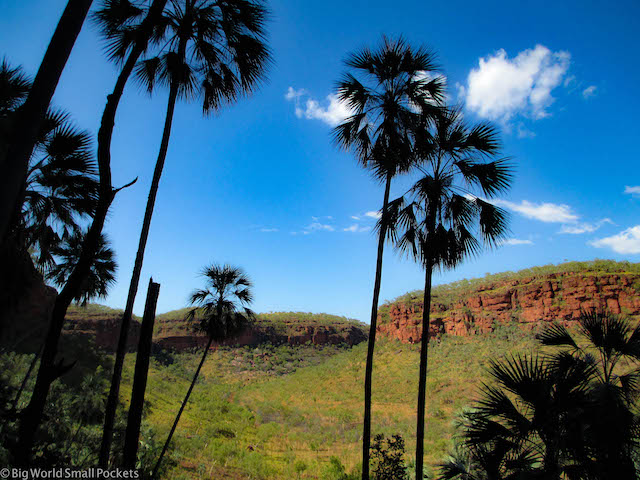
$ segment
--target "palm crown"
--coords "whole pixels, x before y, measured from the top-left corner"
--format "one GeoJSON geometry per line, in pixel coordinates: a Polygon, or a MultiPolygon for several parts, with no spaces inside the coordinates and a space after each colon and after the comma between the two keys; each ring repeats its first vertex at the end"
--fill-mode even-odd
{"type": "Polygon", "coordinates": [[[493,159],[499,152],[498,132],[489,124],[483,123],[473,126],[466,126],[458,109],[442,109],[432,125],[430,118],[421,122],[414,152],[420,161],[417,168],[424,175],[410,190],[408,195],[390,202],[388,235],[401,251],[410,254],[425,264],[428,258],[433,266],[444,268],[453,268],[467,256],[479,253],[481,245],[478,236],[485,244],[492,245],[498,244],[507,232],[507,217],[504,211],[478,195],[491,198],[508,189],[511,176],[511,169],[506,159],[493,159]]]}
{"type": "Polygon", "coordinates": [[[140,62],[136,70],[139,80],[150,93],[156,84],[167,85],[176,84],[178,97],[189,100],[199,96],[203,96],[203,110],[207,112],[218,108],[237,99],[241,95],[252,91],[264,74],[264,68],[270,59],[269,50],[263,42],[265,34],[263,25],[267,14],[266,8],[259,2],[246,0],[222,1],[200,0],[171,0],[165,11],[161,22],[157,25],[152,39],[154,55],[140,62]]]}
{"type": "Polygon", "coordinates": [[[345,148],[353,150],[362,166],[372,169],[377,178],[384,178],[407,170],[411,166],[414,131],[420,120],[436,113],[443,98],[443,80],[434,73],[437,69],[433,54],[425,48],[412,49],[401,39],[394,41],[385,37],[379,50],[374,52],[366,48],[350,55],[344,63],[354,71],[344,75],[337,85],[338,98],[347,105],[353,114],[333,130],[335,141],[345,148]]]}
{"type": "Polygon", "coordinates": [[[252,283],[242,269],[226,265],[220,265],[212,264],[204,269],[202,273],[206,280],[206,288],[194,290],[191,296],[191,304],[196,307],[189,312],[187,318],[191,320],[195,319],[199,321],[198,329],[204,332],[214,341],[221,341],[239,334],[255,316],[253,311],[248,308],[253,299],[251,290],[252,283]]]}
{"type": "MultiPolygon", "coordinates": [[[[98,247],[88,275],[84,279],[80,290],[73,300],[83,305],[93,298],[106,298],[109,288],[115,281],[115,275],[117,267],[114,257],[114,253],[106,236],[101,233],[98,247]]],[[[52,253],[59,259],[46,274],[46,278],[62,288],[77,264],[80,257],[84,241],[84,234],[78,231],[74,233],[52,249],[52,253]]]]}
{"type": "MultiPolygon", "coordinates": [[[[29,165],[25,191],[25,199],[20,219],[19,232],[22,244],[27,248],[34,248],[37,254],[37,263],[44,268],[51,267],[55,263],[52,250],[57,244],[79,230],[81,222],[92,215],[95,207],[98,186],[95,163],[91,150],[91,138],[88,133],[75,127],[66,112],[50,109],[44,118],[29,165]]],[[[0,65],[0,120],[8,125],[15,117],[15,113],[25,99],[31,83],[18,69],[12,69],[4,60],[0,65]]]]}

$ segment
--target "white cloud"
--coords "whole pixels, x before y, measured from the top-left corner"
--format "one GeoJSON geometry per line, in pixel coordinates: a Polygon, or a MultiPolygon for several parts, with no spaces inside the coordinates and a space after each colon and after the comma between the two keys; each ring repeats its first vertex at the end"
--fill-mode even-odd
{"type": "Polygon", "coordinates": [[[608,223],[613,224],[612,220],[608,218],[605,218],[596,223],[577,223],[573,225],[563,225],[559,233],[564,234],[577,234],[590,233],[594,232],[604,225],[608,223]]]}
{"type": "Polygon", "coordinates": [[[572,210],[570,206],[562,204],[544,203],[538,204],[523,200],[520,204],[504,200],[497,199],[492,201],[497,205],[519,213],[525,217],[549,223],[575,223],[579,218],[572,210]]]}
{"type": "Polygon", "coordinates": [[[640,196],[640,186],[625,186],[624,194],[630,194],[635,197],[636,197],[640,196]]]}
{"type": "Polygon", "coordinates": [[[359,221],[360,219],[360,217],[358,216],[351,216],[350,218],[354,220],[359,221]]]}
{"type": "Polygon", "coordinates": [[[369,211],[364,214],[366,217],[378,219],[381,217],[381,213],[378,211],[369,211]]]}
{"type": "Polygon", "coordinates": [[[357,232],[366,232],[368,231],[372,228],[368,226],[361,227],[356,224],[352,224],[352,225],[343,229],[343,231],[348,232],[356,233],[357,232]]]}
{"type": "Polygon", "coordinates": [[[335,230],[333,226],[327,224],[323,224],[319,222],[313,222],[304,228],[303,233],[310,233],[314,231],[333,231],[335,230]]]}
{"type": "Polygon", "coordinates": [[[597,87],[593,85],[591,85],[583,90],[582,93],[583,98],[586,99],[593,97],[596,93],[597,87]]]}
{"type": "Polygon", "coordinates": [[[327,102],[324,107],[316,100],[309,97],[302,105],[302,97],[308,97],[307,91],[303,89],[297,90],[290,86],[285,95],[286,101],[293,101],[295,105],[295,113],[298,118],[314,119],[318,119],[331,126],[335,126],[341,123],[348,117],[352,115],[352,111],[345,103],[341,102],[335,94],[329,94],[326,98],[327,102]]]}
{"type": "Polygon", "coordinates": [[[303,89],[296,90],[292,87],[289,87],[286,94],[285,95],[285,99],[289,101],[298,99],[299,98],[307,92],[303,89]]]}
{"type": "Polygon", "coordinates": [[[459,90],[465,97],[467,107],[482,117],[506,122],[517,113],[522,113],[537,119],[548,116],[547,108],[554,102],[551,92],[562,83],[570,65],[570,53],[562,51],[553,52],[540,44],[533,49],[528,49],[521,52],[513,59],[509,59],[505,50],[501,49],[493,55],[479,59],[479,66],[469,73],[466,86],[459,90]]]}
{"type": "Polygon", "coordinates": [[[524,239],[509,238],[511,239],[507,239],[500,243],[503,245],[533,245],[533,241],[524,239]]]}
{"type": "Polygon", "coordinates": [[[611,248],[614,252],[622,254],[636,254],[640,253],[640,225],[635,226],[627,229],[615,235],[589,242],[590,245],[599,248],[611,248]]]}
{"type": "Polygon", "coordinates": [[[277,232],[280,230],[277,228],[262,228],[261,227],[260,232],[277,232]]]}

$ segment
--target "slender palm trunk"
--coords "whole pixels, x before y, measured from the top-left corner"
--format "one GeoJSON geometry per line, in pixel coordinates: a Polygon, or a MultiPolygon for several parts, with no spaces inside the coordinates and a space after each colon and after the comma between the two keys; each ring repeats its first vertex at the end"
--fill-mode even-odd
{"type": "Polygon", "coordinates": [[[158,460],[151,476],[151,480],[155,479],[159,470],[161,463],[170,443],[184,409],[192,392],[202,367],[204,363],[212,343],[213,337],[210,336],[207,344],[190,386],[178,412],[158,460]]]}
{"type": "Polygon", "coordinates": [[[45,114],[55,91],[61,75],[93,0],[69,0],[55,30],[26,101],[20,109],[13,129],[14,139],[0,165],[0,175],[3,179],[3,186],[0,190],[0,244],[3,243],[15,213],[21,209],[24,187],[30,158],[45,114]]]}
{"type": "Polygon", "coordinates": [[[423,301],[422,331],[420,357],[418,399],[417,416],[416,455],[416,479],[423,479],[424,444],[426,395],[426,387],[428,360],[428,352],[430,332],[429,329],[431,298],[432,276],[433,266],[430,257],[428,257],[425,268],[425,281],[423,301]]]}
{"type": "Polygon", "coordinates": [[[387,213],[389,198],[390,188],[392,176],[388,174],[386,181],[382,212],[382,222],[379,236],[377,254],[376,266],[369,334],[365,374],[364,397],[363,437],[362,458],[362,480],[369,480],[369,467],[371,432],[371,411],[372,379],[373,361],[376,333],[379,296],[381,280],[384,245],[387,229],[387,213]]]}
{"type": "Polygon", "coordinates": [[[128,469],[134,469],[136,464],[139,438],[142,416],[152,344],[153,331],[157,301],[160,285],[150,279],[145,307],[145,311],[141,328],[137,354],[132,392],[125,437],[123,456],[123,468],[128,469]]]}
{"type": "Polygon", "coordinates": [[[42,420],[43,413],[51,383],[69,369],[61,363],[55,364],[58,344],[68,307],[80,289],[89,271],[99,247],[100,237],[109,208],[115,195],[111,181],[110,150],[117,109],[126,84],[140,55],[144,50],[156,19],[160,16],[167,0],[154,0],[147,16],[143,21],[140,28],[140,36],[121,70],[112,93],[108,95],[98,134],[97,158],[100,180],[98,201],[91,225],[84,240],[82,252],[77,264],[55,302],[47,334],[34,390],[29,404],[22,413],[19,429],[19,439],[14,454],[15,462],[19,465],[26,465],[30,458],[36,431],[42,420]]]}
{"type": "Polygon", "coordinates": [[[125,355],[127,350],[127,339],[132,317],[133,309],[143,263],[144,255],[160,179],[167,153],[178,90],[177,82],[172,82],[170,89],[169,97],[163,133],[147,203],[137,252],[125,309],[121,323],[120,332],[110,390],[107,403],[103,433],[98,465],[103,469],[108,466],[120,384],[125,355]]]}

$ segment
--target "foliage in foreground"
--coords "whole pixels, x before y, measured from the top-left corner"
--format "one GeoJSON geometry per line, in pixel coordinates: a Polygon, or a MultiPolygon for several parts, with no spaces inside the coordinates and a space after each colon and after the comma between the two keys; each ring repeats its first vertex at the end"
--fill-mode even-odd
{"type": "Polygon", "coordinates": [[[571,332],[562,325],[554,325],[539,335],[540,344],[554,349],[540,355],[511,355],[502,360],[492,360],[489,371],[493,383],[483,385],[481,397],[462,418],[459,448],[441,468],[442,479],[493,480],[524,478],[605,480],[610,478],[633,479],[637,477],[635,461],[640,451],[640,369],[637,362],[640,358],[640,325],[632,330],[629,319],[607,313],[583,312],[576,332],[571,332]]]}

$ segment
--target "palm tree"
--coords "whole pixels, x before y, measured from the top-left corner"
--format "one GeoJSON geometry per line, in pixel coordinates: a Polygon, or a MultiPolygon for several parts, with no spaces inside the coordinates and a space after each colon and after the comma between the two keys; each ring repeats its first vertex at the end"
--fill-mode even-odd
{"type": "Polygon", "coordinates": [[[39,131],[63,70],[92,3],[92,0],[69,0],[56,28],[28,95],[13,126],[11,141],[5,151],[4,145],[0,152],[0,175],[3,179],[3,187],[0,191],[0,246],[4,241],[14,215],[21,210],[23,187],[32,153],[36,144],[39,131]]]}
{"type": "Polygon", "coordinates": [[[412,151],[414,137],[413,130],[418,123],[421,115],[433,114],[442,98],[443,85],[440,78],[431,76],[437,69],[433,54],[424,47],[412,48],[401,39],[394,41],[384,37],[381,45],[376,52],[366,48],[349,55],[345,63],[350,70],[338,83],[338,98],[347,105],[354,114],[334,129],[333,134],[337,143],[344,148],[353,151],[360,165],[372,171],[375,178],[384,183],[385,187],[381,212],[382,226],[379,234],[365,375],[362,464],[362,480],[369,480],[369,465],[371,433],[371,396],[372,376],[383,253],[387,226],[387,209],[392,179],[398,174],[406,172],[410,168],[413,156],[412,151]]]}
{"type": "Polygon", "coordinates": [[[157,83],[169,86],[169,95],[164,128],[146,208],[126,304],[122,320],[111,387],[107,404],[101,456],[101,464],[108,458],[128,334],[156,197],[170,139],[174,110],[177,99],[191,100],[198,96],[202,97],[204,114],[215,111],[254,90],[262,78],[270,61],[270,53],[264,42],[267,10],[259,0],[237,0],[230,2],[220,2],[216,0],[172,0],[159,27],[156,42],[162,45],[157,54],[142,61],[137,68],[138,77],[150,94],[157,83]]]}
{"type": "Polygon", "coordinates": [[[577,334],[572,335],[564,325],[556,324],[542,332],[538,337],[543,345],[559,347],[561,352],[552,357],[553,366],[569,361],[566,356],[570,356],[574,360],[595,366],[592,381],[593,418],[587,440],[591,446],[595,460],[592,470],[602,478],[635,478],[634,455],[640,445],[640,420],[637,415],[638,399],[640,392],[640,368],[636,365],[640,358],[640,325],[632,329],[628,318],[612,314],[606,311],[583,311],[580,316],[577,334]]]}
{"type": "Polygon", "coordinates": [[[99,175],[98,197],[91,224],[86,234],[81,254],[65,285],[57,296],[51,316],[35,387],[28,406],[22,412],[19,429],[19,440],[14,451],[14,458],[17,464],[25,465],[29,462],[36,432],[42,420],[48,394],[52,383],[71,367],[60,362],[56,362],[57,349],[68,307],[81,290],[85,278],[89,273],[96,253],[100,247],[100,236],[111,204],[116,194],[128,185],[116,189],[112,188],[111,173],[111,159],[110,148],[117,110],[127,82],[141,54],[145,51],[157,25],[167,0],[153,0],[148,7],[141,10],[134,8],[128,8],[132,3],[127,0],[106,0],[104,8],[99,11],[97,16],[109,43],[109,57],[123,63],[112,93],[107,96],[107,102],[104,109],[98,134],[97,160],[99,175]]]}
{"type": "MultiPolygon", "coordinates": [[[[84,307],[91,300],[95,298],[106,298],[109,288],[115,281],[115,274],[117,267],[114,257],[114,253],[106,236],[103,233],[100,237],[100,244],[89,273],[85,279],[81,289],[73,300],[84,307]]],[[[84,240],[84,235],[79,231],[70,236],[53,250],[53,254],[57,259],[56,264],[47,271],[46,278],[58,286],[62,286],[77,264],[84,240]]]]}
{"type": "MultiPolygon", "coordinates": [[[[507,356],[503,361],[490,361],[489,372],[496,385],[483,385],[481,399],[474,405],[474,409],[462,417],[462,448],[467,451],[476,478],[489,480],[526,479],[595,478],[589,475],[594,465],[585,458],[584,451],[586,412],[589,406],[589,384],[594,372],[593,365],[585,362],[565,362],[562,368],[554,368],[547,358],[529,355],[507,356]]],[[[454,459],[450,459],[441,470],[444,479],[473,478],[461,476],[462,469],[454,467],[454,459]]]]}
{"type": "Polygon", "coordinates": [[[483,384],[481,399],[462,418],[462,456],[468,459],[475,476],[464,477],[464,465],[452,458],[441,469],[443,479],[477,478],[482,479],[574,479],[603,480],[611,478],[635,479],[637,475],[634,460],[640,446],[640,421],[638,414],[640,370],[636,363],[640,356],[640,327],[631,330],[629,319],[604,312],[582,312],[577,329],[577,337],[562,325],[553,325],[537,336],[543,345],[556,347],[553,352],[536,355],[507,356],[503,361],[490,361],[489,373],[496,384],[483,384]]]}
{"type": "MultiPolygon", "coordinates": [[[[60,110],[48,109],[36,137],[35,147],[30,159],[24,191],[24,203],[21,211],[11,227],[11,233],[21,248],[32,251],[41,270],[45,271],[55,263],[52,251],[61,241],[80,229],[80,224],[90,217],[95,207],[98,186],[96,165],[91,153],[91,138],[88,132],[80,130],[74,126],[68,114],[60,110]]],[[[0,142],[6,142],[31,85],[29,79],[22,73],[20,68],[12,68],[4,60],[0,65],[0,142]]]]}
{"type": "MultiPolygon", "coordinates": [[[[423,479],[424,420],[425,414],[432,276],[435,268],[445,269],[454,268],[466,258],[480,252],[481,241],[488,246],[495,246],[507,232],[506,212],[485,200],[478,198],[477,193],[490,198],[508,189],[512,171],[505,159],[495,159],[500,149],[497,130],[484,122],[471,127],[464,123],[459,109],[442,110],[433,123],[431,116],[421,121],[415,145],[416,157],[420,159],[418,170],[424,175],[410,190],[411,202],[406,202],[403,197],[393,201],[390,208],[389,237],[396,242],[399,249],[415,258],[425,269],[417,418],[416,478],[423,479]]],[[[380,223],[378,227],[381,232],[385,224],[380,223]]]]}
{"type": "Polygon", "coordinates": [[[242,269],[228,265],[223,266],[212,264],[204,269],[202,273],[206,281],[206,288],[193,291],[190,304],[196,307],[187,314],[187,320],[198,320],[197,329],[207,334],[208,341],[190,386],[180,408],[153,472],[151,478],[155,478],[179,421],[213,342],[220,342],[236,336],[244,330],[255,317],[253,312],[248,308],[253,299],[251,281],[242,269]]]}

